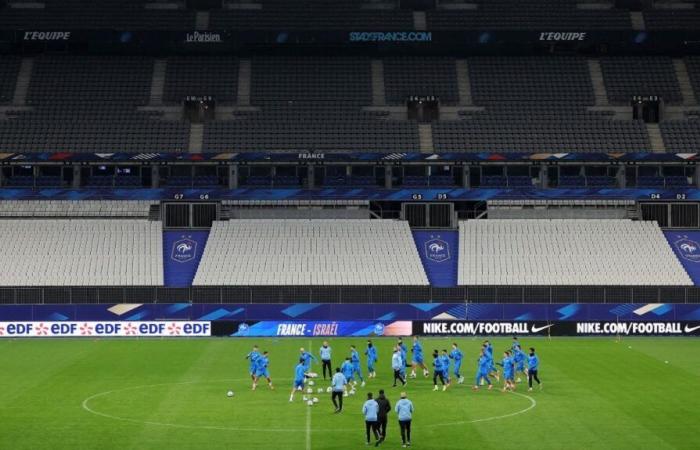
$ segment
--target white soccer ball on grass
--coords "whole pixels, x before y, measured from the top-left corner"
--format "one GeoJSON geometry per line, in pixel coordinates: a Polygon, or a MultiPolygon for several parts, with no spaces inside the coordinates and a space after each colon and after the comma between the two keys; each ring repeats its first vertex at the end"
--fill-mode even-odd
{"type": "Polygon", "coordinates": [[[234,392],[231,390],[230,389],[227,393],[227,397],[229,397],[229,398],[234,396],[234,392]]]}
{"type": "Polygon", "coordinates": [[[308,394],[312,394],[313,393],[313,389],[312,388],[308,388],[307,391],[308,394]]]}
{"type": "Polygon", "coordinates": [[[314,404],[315,403],[311,400],[308,400],[307,403],[308,406],[313,406],[314,404]]]}

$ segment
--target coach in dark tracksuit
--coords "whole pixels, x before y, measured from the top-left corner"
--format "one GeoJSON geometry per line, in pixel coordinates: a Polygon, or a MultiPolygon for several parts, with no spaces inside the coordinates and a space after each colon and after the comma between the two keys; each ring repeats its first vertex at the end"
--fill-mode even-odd
{"type": "Polygon", "coordinates": [[[391,405],[388,399],[385,397],[384,390],[379,390],[379,394],[376,400],[379,407],[378,410],[378,423],[379,431],[381,436],[379,442],[384,442],[386,435],[387,421],[388,419],[387,415],[391,410],[391,405]]]}

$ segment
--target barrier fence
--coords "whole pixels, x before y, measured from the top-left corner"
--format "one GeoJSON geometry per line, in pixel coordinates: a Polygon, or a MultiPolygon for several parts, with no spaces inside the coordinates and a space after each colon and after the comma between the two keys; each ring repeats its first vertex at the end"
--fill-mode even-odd
{"type": "Polygon", "coordinates": [[[240,303],[251,304],[308,303],[358,304],[380,303],[552,303],[700,303],[700,287],[606,286],[468,286],[445,288],[426,286],[216,286],[179,288],[157,287],[96,287],[73,286],[69,287],[0,287],[0,304],[95,304],[118,303],[240,303]]]}

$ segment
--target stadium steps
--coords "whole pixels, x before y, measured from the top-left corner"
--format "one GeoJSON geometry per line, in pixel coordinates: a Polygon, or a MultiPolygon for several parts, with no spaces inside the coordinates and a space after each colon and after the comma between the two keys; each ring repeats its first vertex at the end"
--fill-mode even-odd
{"type": "Polygon", "coordinates": [[[599,2],[595,2],[591,2],[581,3],[576,3],[576,7],[581,10],[609,10],[613,8],[613,4],[611,3],[599,2]]]}
{"type": "Polygon", "coordinates": [[[673,63],[676,76],[681,92],[683,100],[682,104],[686,106],[697,105],[697,101],[690,80],[689,74],[685,62],[681,59],[674,59],[673,63]]]}
{"type": "Polygon", "coordinates": [[[237,96],[237,105],[242,106],[250,106],[251,79],[251,61],[248,59],[241,59],[238,64],[237,96]]]}
{"type": "Polygon", "coordinates": [[[422,31],[427,30],[427,24],[426,13],[423,11],[413,11],[413,21],[415,30],[422,31]]]}
{"type": "Polygon", "coordinates": [[[642,31],[646,29],[646,27],[642,11],[630,11],[630,18],[632,26],[632,29],[638,31],[642,31]]]}
{"type": "Polygon", "coordinates": [[[28,91],[31,80],[32,71],[33,71],[34,58],[23,58],[21,64],[15,86],[12,104],[18,106],[25,106],[28,91]]]}
{"type": "Polygon", "coordinates": [[[151,83],[149,105],[162,105],[165,81],[165,76],[167,61],[168,60],[159,58],[154,61],[153,66],[153,71],[151,83]]]}
{"type": "Polygon", "coordinates": [[[189,146],[189,151],[192,153],[201,153],[203,149],[204,129],[204,124],[190,123],[189,146]]]}
{"type": "Polygon", "coordinates": [[[418,124],[419,138],[419,148],[422,153],[434,153],[432,126],[429,124],[418,124]]]}
{"type": "Polygon", "coordinates": [[[589,72],[593,87],[596,106],[608,106],[609,104],[607,93],[599,60],[595,59],[588,59],[588,64],[589,72]]]}
{"type": "Polygon", "coordinates": [[[209,30],[210,15],[209,11],[197,11],[195,18],[195,30],[209,30]]]}
{"type": "Polygon", "coordinates": [[[148,216],[148,220],[151,221],[157,221],[161,220],[161,208],[159,203],[154,204],[150,205],[148,216]]]}
{"type": "Polygon", "coordinates": [[[472,104],[471,87],[467,59],[457,59],[456,64],[457,82],[459,101],[459,105],[467,106],[472,104]]]}
{"type": "Polygon", "coordinates": [[[640,217],[638,205],[636,203],[632,205],[628,205],[626,215],[627,219],[634,220],[638,220],[640,217]]]}
{"type": "Polygon", "coordinates": [[[382,106],[386,105],[386,99],[384,79],[384,68],[382,60],[374,59],[371,62],[372,90],[372,104],[375,106],[382,106]]]}
{"type": "Polygon", "coordinates": [[[666,153],[666,149],[665,145],[659,125],[655,124],[647,123],[646,126],[649,139],[651,146],[651,151],[654,153],[666,153]]]}

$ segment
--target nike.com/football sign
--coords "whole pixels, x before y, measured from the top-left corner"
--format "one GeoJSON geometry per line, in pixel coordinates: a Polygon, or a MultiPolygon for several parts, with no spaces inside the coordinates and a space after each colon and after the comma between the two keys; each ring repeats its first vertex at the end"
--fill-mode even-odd
{"type": "Polygon", "coordinates": [[[521,321],[507,322],[439,321],[413,321],[413,333],[416,335],[548,335],[550,329],[554,327],[554,323],[521,321]]]}
{"type": "Polygon", "coordinates": [[[658,321],[594,322],[556,321],[552,322],[540,321],[487,322],[479,321],[413,321],[413,335],[429,335],[440,336],[459,335],[484,336],[493,335],[548,336],[593,336],[597,335],[662,336],[700,336],[700,322],[695,321],[658,321]]]}

